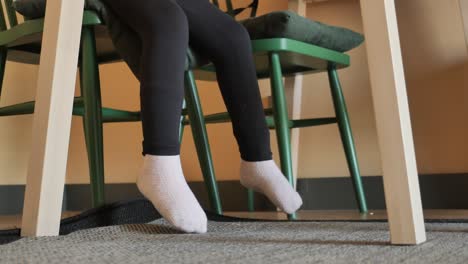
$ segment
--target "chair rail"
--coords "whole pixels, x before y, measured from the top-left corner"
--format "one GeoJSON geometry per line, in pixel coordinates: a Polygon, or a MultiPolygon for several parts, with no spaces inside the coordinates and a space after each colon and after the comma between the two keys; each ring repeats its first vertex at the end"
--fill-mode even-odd
{"type": "MultiPolygon", "coordinates": [[[[232,1],[233,0],[224,0],[227,11],[225,12],[233,17],[235,17],[241,13],[248,9],[251,9],[250,16],[251,17],[255,17],[258,9],[259,0],[252,0],[252,2],[248,5],[244,7],[236,8],[234,8],[232,1]]],[[[216,7],[220,8],[220,5],[218,0],[212,0],[212,2],[216,7]]]]}

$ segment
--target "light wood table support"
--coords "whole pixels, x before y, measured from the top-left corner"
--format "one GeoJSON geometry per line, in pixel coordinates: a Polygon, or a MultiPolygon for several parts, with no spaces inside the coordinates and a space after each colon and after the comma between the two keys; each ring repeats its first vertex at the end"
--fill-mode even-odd
{"type": "Polygon", "coordinates": [[[465,34],[465,38],[467,46],[468,49],[468,0],[460,0],[459,5],[460,3],[460,9],[463,21],[464,30],[465,34]]]}
{"type": "Polygon", "coordinates": [[[364,27],[373,100],[381,158],[386,203],[389,220],[391,240],[392,244],[419,244],[426,240],[425,230],[414,147],[406,88],[394,0],[360,0],[364,27]]]}
{"type": "MultiPolygon", "coordinates": [[[[286,97],[288,104],[288,113],[290,119],[300,119],[301,111],[301,102],[303,86],[303,74],[298,74],[291,77],[284,77],[284,84],[286,97]]],[[[296,128],[291,130],[291,154],[293,171],[294,185],[296,188],[297,184],[297,179],[299,159],[299,149],[300,129],[296,128]]],[[[288,3],[288,9],[297,13],[302,16],[306,17],[306,3],[302,0],[290,0],[288,3]]]]}
{"type": "Polygon", "coordinates": [[[22,221],[22,236],[53,236],[59,234],[59,229],[67,160],[77,66],[84,4],[84,0],[48,0],[46,8],[44,32],[37,85],[36,103],[34,115],[32,137],[33,137],[27,176],[27,181],[22,221]]]}
{"type": "MultiPolygon", "coordinates": [[[[388,212],[391,240],[391,244],[418,244],[424,242],[426,239],[418,178],[406,88],[394,0],[361,0],[360,2],[365,34],[370,76],[380,152],[384,182],[385,196],[388,212]]],[[[314,3],[310,0],[289,0],[289,9],[295,11],[302,15],[306,15],[305,7],[306,3],[314,3]]],[[[292,96],[288,103],[294,106],[301,103],[300,98],[292,96]]]]}

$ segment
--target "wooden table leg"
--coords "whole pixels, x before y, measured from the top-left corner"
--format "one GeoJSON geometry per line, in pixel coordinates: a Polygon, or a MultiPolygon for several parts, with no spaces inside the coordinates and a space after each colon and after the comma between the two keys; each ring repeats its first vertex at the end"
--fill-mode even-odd
{"type": "MultiPolygon", "coordinates": [[[[290,119],[299,119],[301,114],[302,91],[303,87],[303,74],[299,74],[292,77],[285,77],[285,84],[284,84],[288,106],[288,111],[290,119]]],[[[297,180],[299,151],[299,147],[300,129],[291,129],[291,153],[293,168],[294,186],[296,186],[297,180]]],[[[297,13],[302,16],[306,17],[306,3],[302,0],[288,0],[288,9],[297,13]]]]}
{"type": "Polygon", "coordinates": [[[59,228],[67,161],[73,101],[83,13],[84,0],[48,0],[47,4],[37,87],[36,100],[32,134],[33,138],[27,175],[27,181],[21,231],[21,236],[51,236],[59,234],[59,228]]]}
{"type": "Polygon", "coordinates": [[[392,244],[416,244],[424,242],[426,238],[419,186],[410,118],[399,38],[394,0],[361,0],[361,6],[365,35],[373,99],[382,166],[386,204],[389,220],[391,240],[392,244]]]}
{"type": "Polygon", "coordinates": [[[462,15],[464,28],[465,35],[465,39],[468,47],[468,0],[460,0],[460,10],[462,15]]]}

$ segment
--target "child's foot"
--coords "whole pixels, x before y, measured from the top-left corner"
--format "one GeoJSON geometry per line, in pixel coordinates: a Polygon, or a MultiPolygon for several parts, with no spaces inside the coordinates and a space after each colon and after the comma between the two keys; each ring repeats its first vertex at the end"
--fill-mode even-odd
{"type": "Polygon", "coordinates": [[[240,181],[243,186],[264,194],[278,207],[283,211],[289,214],[294,213],[302,204],[302,200],[300,196],[293,188],[287,180],[284,175],[273,160],[257,161],[252,162],[243,160],[241,160],[240,171],[240,181]]]}
{"type": "Polygon", "coordinates": [[[183,231],[188,232],[205,233],[207,230],[207,218],[205,213],[185,180],[182,169],[179,155],[162,156],[145,154],[142,168],[136,182],[137,186],[140,191],[155,207],[164,218],[177,228],[183,231]]]}

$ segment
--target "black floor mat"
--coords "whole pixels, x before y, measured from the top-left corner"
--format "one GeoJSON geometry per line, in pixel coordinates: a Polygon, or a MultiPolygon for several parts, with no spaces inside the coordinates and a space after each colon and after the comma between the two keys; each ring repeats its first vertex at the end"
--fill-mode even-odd
{"type": "MultiPolygon", "coordinates": [[[[59,235],[65,235],[78,230],[112,225],[133,224],[146,223],[162,217],[151,203],[146,198],[117,202],[87,210],[75,216],[61,219],[59,235]]],[[[289,221],[291,220],[269,220],[242,218],[221,215],[205,210],[208,219],[212,221],[261,221],[268,222],[289,221]]],[[[7,230],[0,230],[0,245],[12,242],[21,238],[21,229],[11,229],[7,230]]],[[[425,223],[468,223],[468,219],[425,219],[425,223]]],[[[385,222],[388,220],[295,220],[293,221],[322,222],[385,222]]]]}
{"type": "MultiPolygon", "coordinates": [[[[113,225],[131,224],[146,223],[161,218],[161,216],[151,203],[145,199],[135,199],[137,200],[122,201],[87,210],[75,216],[61,219],[59,235],[65,235],[78,230],[113,225]]],[[[7,230],[0,230],[0,245],[12,242],[21,238],[21,229],[11,229],[7,230]]],[[[256,221],[254,220],[219,215],[206,210],[205,211],[209,220],[218,221],[256,221]]]]}

